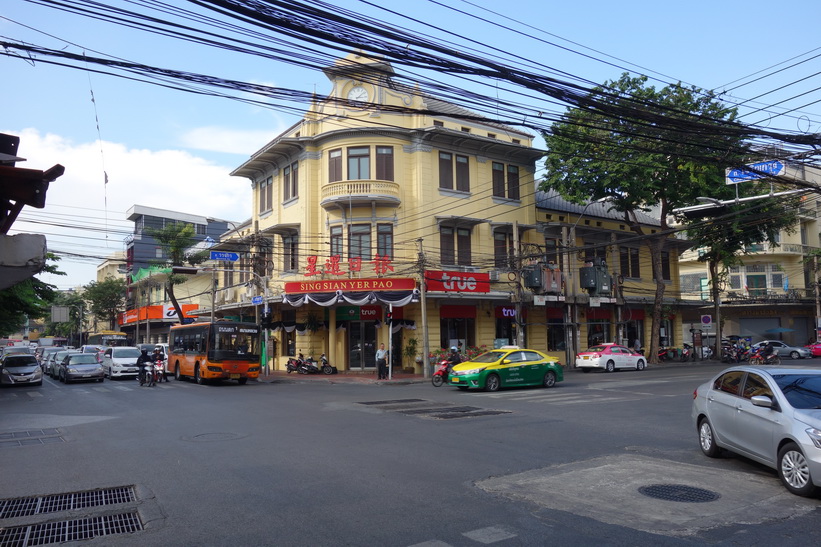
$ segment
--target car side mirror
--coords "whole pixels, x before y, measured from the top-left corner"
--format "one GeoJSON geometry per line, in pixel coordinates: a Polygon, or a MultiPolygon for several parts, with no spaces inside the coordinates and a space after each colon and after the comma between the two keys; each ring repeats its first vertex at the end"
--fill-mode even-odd
{"type": "Polygon", "coordinates": [[[759,395],[751,397],[751,403],[755,406],[773,409],[774,406],[773,401],[769,396],[762,395],[759,395]]]}
{"type": "Polygon", "coordinates": [[[502,362],[502,364],[510,364],[513,362],[509,359],[504,359],[502,362]]]}

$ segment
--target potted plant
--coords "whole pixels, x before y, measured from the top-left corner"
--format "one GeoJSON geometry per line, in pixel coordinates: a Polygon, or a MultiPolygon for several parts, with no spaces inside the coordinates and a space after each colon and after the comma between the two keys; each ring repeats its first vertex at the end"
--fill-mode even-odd
{"type": "Polygon", "coordinates": [[[417,356],[417,350],[418,340],[415,338],[409,338],[402,349],[402,354],[410,363],[408,368],[412,369],[414,368],[417,356]]]}

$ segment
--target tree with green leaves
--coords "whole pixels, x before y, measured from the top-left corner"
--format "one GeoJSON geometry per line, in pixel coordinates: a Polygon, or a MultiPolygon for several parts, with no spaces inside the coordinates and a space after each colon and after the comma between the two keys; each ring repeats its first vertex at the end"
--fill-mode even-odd
{"type": "Polygon", "coordinates": [[[667,219],[674,209],[694,204],[699,196],[710,196],[724,186],[725,167],[742,165],[750,153],[737,126],[727,129],[736,117],[736,111],[717,101],[713,93],[696,88],[673,85],[658,89],[647,85],[646,77],[633,77],[625,74],[617,81],[611,81],[591,91],[589,106],[570,109],[544,136],[547,144],[546,175],[539,188],[554,189],[567,199],[576,203],[607,199],[610,208],[623,216],[624,221],[649,249],[655,287],[649,356],[652,363],[657,355],[665,289],[662,273],[662,254],[671,230],[667,219]],[[636,211],[650,212],[651,208],[657,212],[660,220],[653,234],[637,220],[636,211]]]}
{"type": "MultiPolygon", "coordinates": [[[[196,266],[205,261],[209,255],[207,251],[193,251],[192,249],[196,243],[194,225],[187,223],[174,223],[158,229],[150,229],[146,232],[159,242],[167,257],[165,265],[172,267],[177,266],[196,266]]],[[[179,322],[184,318],[183,314],[174,292],[174,286],[183,283],[188,279],[187,275],[168,273],[166,280],[166,289],[169,297],[175,309],[179,322]]]]}
{"type": "MultiPolygon", "coordinates": [[[[27,318],[34,319],[44,318],[49,316],[51,306],[56,296],[55,286],[44,282],[36,278],[32,277],[0,291],[0,336],[5,336],[19,331],[24,325],[27,318]]],[[[47,264],[43,271],[58,275],[65,275],[65,273],[58,270],[55,264],[47,264]]],[[[59,258],[48,252],[47,261],[57,262],[59,258]]]]}
{"type": "Polygon", "coordinates": [[[95,281],[90,283],[84,287],[85,291],[83,295],[89,306],[91,312],[97,319],[107,321],[109,329],[115,330],[117,317],[124,307],[126,298],[126,284],[125,280],[112,277],[108,277],[104,280],[99,282],[95,281]]]}

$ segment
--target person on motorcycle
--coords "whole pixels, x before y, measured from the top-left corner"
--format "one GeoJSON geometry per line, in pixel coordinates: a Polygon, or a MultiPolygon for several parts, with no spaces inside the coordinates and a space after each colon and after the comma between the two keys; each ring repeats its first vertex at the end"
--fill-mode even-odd
{"type": "Polygon", "coordinates": [[[158,381],[161,382],[164,380],[166,382],[170,382],[167,377],[167,375],[164,364],[164,359],[162,351],[159,347],[155,348],[153,353],[152,360],[155,364],[158,363],[161,371],[161,375],[158,381]]]}
{"type": "Polygon", "coordinates": [[[461,363],[462,361],[461,357],[456,346],[453,346],[450,348],[451,352],[447,357],[448,365],[448,374],[451,375],[453,366],[461,363]]]}
{"type": "Polygon", "coordinates": [[[147,381],[146,374],[146,363],[151,364],[153,359],[149,355],[147,349],[141,349],[141,355],[137,359],[136,364],[138,368],[138,375],[139,383],[141,386],[147,381]]]}
{"type": "Polygon", "coordinates": [[[772,343],[768,341],[761,349],[761,354],[760,354],[762,358],[764,363],[771,361],[775,352],[775,349],[772,343]]]}

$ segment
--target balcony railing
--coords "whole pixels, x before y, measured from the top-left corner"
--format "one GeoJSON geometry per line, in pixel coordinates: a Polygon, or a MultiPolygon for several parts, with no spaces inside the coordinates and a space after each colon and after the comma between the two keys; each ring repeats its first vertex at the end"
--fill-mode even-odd
{"type": "Polygon", "coordinates": [[[722,295],[722,304],[761,304],[794,303],[811,300],[814,300],[814,292],[812,288],[789,289],[785,291],[781,289],[768,288],[752,289],[745,291],[728,291],[722,295]]]}
{"type": "Polygon", "coordinates": [[[332,182],[323,186],[321,193],[321,206],[326,207],[345,206],[346,203],[352,206],[360,206],[374,202],[378,205],[391,206],[399,205],[401,201],[400,194],[400,187],[398,183],[390,181],[361,180],[332,182]]]}

